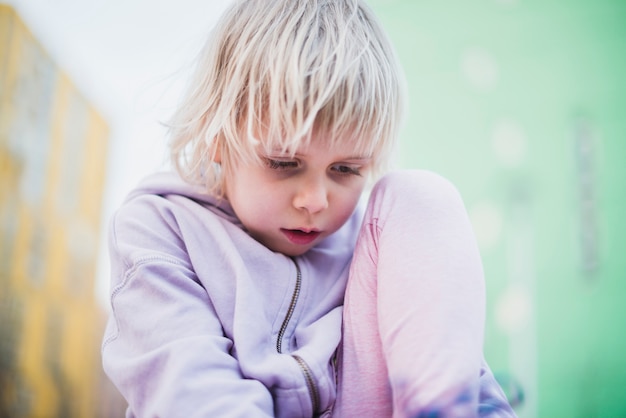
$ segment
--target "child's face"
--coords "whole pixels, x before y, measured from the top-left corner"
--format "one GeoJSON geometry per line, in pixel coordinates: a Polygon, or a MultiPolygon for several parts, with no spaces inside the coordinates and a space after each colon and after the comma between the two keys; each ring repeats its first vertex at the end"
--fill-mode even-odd
{"type": "Polygon", "coordinates": [[[335,145],[331,150],[324,142],[313,137],[309,145],[297,151],[293,158],[278,151],[268,155],[262,155],[262,164],[241,164],[232,168],[231,174],[226,181],[226,196],[238,217],[250,235],[270,249],[291,256],[301,255],[342,226],[353,212],[366,183],[372,158],[354,154],[354,146],[349,141],[335,145]]]}

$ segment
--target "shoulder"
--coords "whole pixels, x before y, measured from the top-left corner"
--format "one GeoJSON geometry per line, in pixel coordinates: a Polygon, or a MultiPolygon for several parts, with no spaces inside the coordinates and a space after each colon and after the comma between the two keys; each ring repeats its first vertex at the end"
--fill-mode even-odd
{"type": "Polygon", "coordinates": [[[386,188],[390,187],[409,188],[414,188],[420,191],[427,191],[433,193],[446,193],[459,194],[453,183],[441,175],[432,171],[417,169],[406,169],[404,170],[395,170],[388,173],[379,180],[377,184],[381,184],[386,188]]]}
{"type": "Polygon", "coordinates": [[[126,200],[116,211],[111,218],[109,228],[109,244],[112,256],[126,260],[124,264],[133,264],[141,259],[159,257],[171,257],[185,261],[189,258],[186,249],[197,234],[202,234],[208,242],[211,238],[211,231],[215,229],[217,224],[231,221],[226,215],[221,218],[219,208],[213,206],[208,199],[201,199],[198,195],[186,192],[185,186],[173,187],[170,178],[161,188],[153,177],[147,188],[145,182],[132,192],[126,200]],[[191,237],[190,230],[195,232],[191,237]]]}
{"type": "Polygon", "coordinates": [[[390,172],[381,178],[375,185],[373,192],[377,193],[381,193],[399,203],[405,202],[409,205],[414,205],[415,209],[426,206],[445,207],[464,207],[462,197],[454,184],[446,178],[432,171],[410,169],[412,170],[398,170],[390,172]]]}

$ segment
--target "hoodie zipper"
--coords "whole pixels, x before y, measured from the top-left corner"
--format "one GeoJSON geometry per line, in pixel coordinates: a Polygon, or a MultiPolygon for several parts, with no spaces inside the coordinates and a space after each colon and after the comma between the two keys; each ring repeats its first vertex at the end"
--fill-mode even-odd
{"type": "MultiPolygon", "coordinates": [[[[287,327],[293,315],[300,294],[302,281],[302,274],[299,266],[295,259],[292,259],[295,265],[297,271],[296,278],[296,283],[290,304],[286,315],[278,334],[276,348],[278,353],[282,353],[282,344],[287,327]]],[[[312,372],[306,362],[300,357],[296,355],[291,355],[299,366],[305,378],[311,401],[314,415],[319,408],[319,392],[312,372]]]]}
{"type": "Polygon", "coordinates": [[[282,353],[282,344],[285,333],[289,322],[294,313],[296,304],[298,300],[301,288],[302,276],[300,268],[295,259],[292,259],[296,267],[297,272],[295,288],[292,297],[286,316],[282,324],[278,334],[276,346],[278,353],[282,353]]]}
{"type": "Polygon", "coordinates": [[[296,355],[292,355],[300,367],[304,375],[311,400],[313,413],[315,414],[319,408],[319,392],[312,373],[307,363],[300,357],[296,355]]]}

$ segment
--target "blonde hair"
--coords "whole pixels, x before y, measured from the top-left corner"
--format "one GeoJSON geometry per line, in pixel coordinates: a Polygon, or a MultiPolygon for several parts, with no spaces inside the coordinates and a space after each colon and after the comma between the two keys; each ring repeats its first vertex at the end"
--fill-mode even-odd
{"type": "Polygon", "coordinates": [[[390,43],[380,24],[367,5],[358,0],[235,0],[231,6],[220,19],[200,54],[191,83],[169,125],[172,163],[182,177],[191,182],[204,185],[209,192],[220,192],[228,167],[240,160],[252,161],[260,156],[259,144],[265,151],[279,149],[286,152],[295,152],[297,148],[311,140],[313,131],[322,133],[331,148],[336,141],[354,140],[355,152],[374,157],[374,171],[379,172],[386,167],[396,139],[404,111],[404,79],[390,43]],[[221,165],[213,162],[218,151],[221,157],[221,165]]]}

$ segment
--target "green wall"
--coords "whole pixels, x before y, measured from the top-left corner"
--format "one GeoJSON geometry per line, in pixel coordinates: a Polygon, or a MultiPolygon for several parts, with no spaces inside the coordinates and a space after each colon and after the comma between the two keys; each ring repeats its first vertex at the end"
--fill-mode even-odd
{"type": "Polygon", "coordinates": [[[403,167],[416,167],[434,170],[451,179],[462,192],[481,246],[487,282],[488,310],[485,349],[486,358],[507,387],[511,380],[522,387],[525,397],[516,409],[520,417],[626,417],[626,219],[626,66],[626,1],[620,0],[498,0],[369,0],[392,37],[409,81],[410,113],[402,136],[398,164],[403,167]]]}

